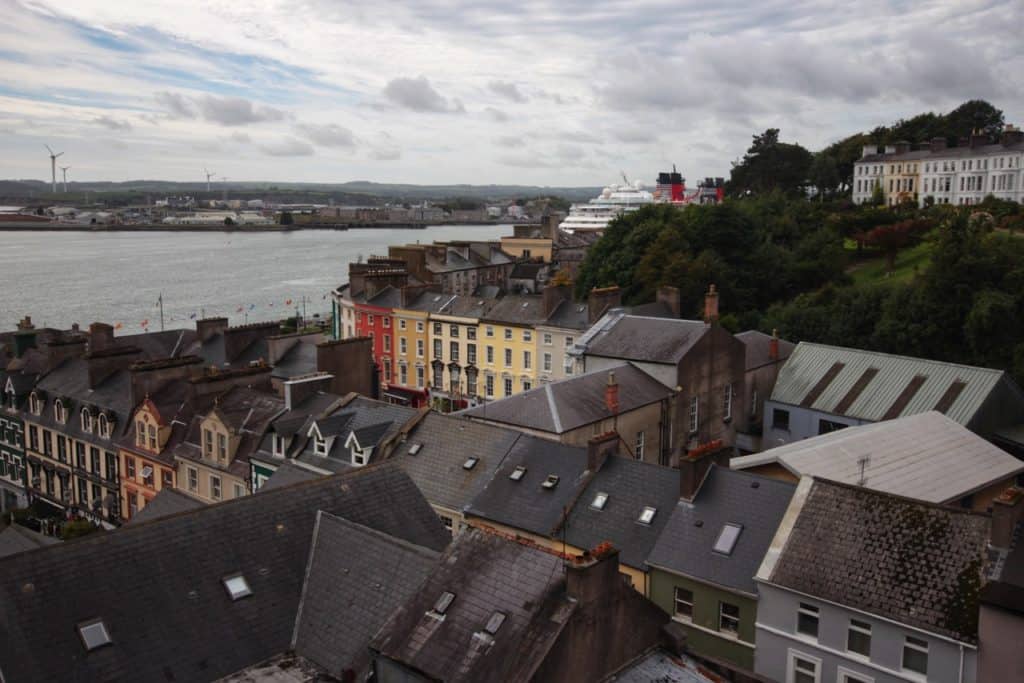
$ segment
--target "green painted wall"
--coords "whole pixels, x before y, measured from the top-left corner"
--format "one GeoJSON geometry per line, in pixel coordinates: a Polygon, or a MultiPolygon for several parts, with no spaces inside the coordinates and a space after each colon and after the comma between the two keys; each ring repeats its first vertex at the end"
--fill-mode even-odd
{"type": "MultiPolygon", "coordinates": [[[[718,631],[720,601],[739,606],[740,615],[739,638],[748,643],[755,642],[756,601],[752,598],[661,570],[652,568],[650,575],[650,599],[662,609],[671,615],[675,613],[674,588],[678,586],[693,592],[693,622],[703,628],[718,631]]],[[[729,661],[738,666],[752,671],[754,667],[754,648],[739,643],[731,636],[713,634],[701,629],[689,627],[686,622],[679,622],[686,628],[689,646],[693,652],[729,661]]]]}

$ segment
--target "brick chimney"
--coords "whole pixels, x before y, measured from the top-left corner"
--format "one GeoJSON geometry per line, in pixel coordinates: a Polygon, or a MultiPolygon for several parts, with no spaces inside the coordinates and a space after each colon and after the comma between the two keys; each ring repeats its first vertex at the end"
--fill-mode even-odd
{"type": "Polygon", "coordinates": [[[199,376],[203,373],[202,358],[195,356],[185,356],[177,358],[137,362],[133,363],[130,367],[130,401],[133,408],[139,404],[146,395],[151,395],[155,393],[168,382],[179,379],[186,379],[199,376]]]}
{"type": "Polygon", "coordinates": [[[373,361],[372,350],[373,340],[368,337],[356,337],[340,340],[324,341],[316,345],[317,371],[331,374],[333,378],[329,391],[341,395],[354,392],[371,397],[376,397],[374,381],[377,375],[373,361]]]}
{"type": "Polygon", "coordinates": [[[136,347],[125,346],[123,347],[112,347],[99,350],[90,350],[86,357],[89,388],[94,389],[111,375],[119,371],[125,370],[132,364],[141,358],[142,354],[141,350],[136,347]]]}
{"type": "Polygon", "coordinates": [[[280,323],[275,321],[250,323],[245,325],[224,328],[223,332],[225,361],[229,363],[234,363],[242,353],[258,340],[280,333],[280,323]]]}
{"type": "Polygon", "coordinates": [[[681,455],[679,463],[680,477],[680,497],[689,501],[695,497],[708,471],[715,462],[717,450],[698,453],[681,455]]]}
{"type": "Polygon", "coordinates": [[[906,153],[910,151],[911,147],[911,143],[906,141],[899,141],[894,144],[895,149],[895,153],[900,154],[906,153]]]}
{"type": "Polygon", "coordinates": [[[309,377],[289,381],[284,383],[284,397],[286,410],[291,410],[307,398],[319,392],[330,392],[331,383],[333,376],[325,373],[309,377]]]}
{"type": "Polygon", "coordinates": [[[1015,126],[1007,124],[1004,129],[1000,139],[1000,143],[1005,146],[1010,146],[1024,141],[1024,132],[1015,126]]]}
{"type": "Polygon", "coordinates": [[[704,315],[704,321],[709,324],[717,321],[719,316],[719,297],[715,284],[710,284],[709,289],[705,296],[704,315]]]}
{"type": "Polygon", "coordinates": [[[30,349],[37,347],[37,332],[29,322],[29,327],[23,328],[19,322],[19,328],[14,337],[14,351],[15,357],[20,358],[30,349]]]}
{"type": "Polygon", "coordinates": [[[621,306],[621,290],[616,286],[603,288],[595,288],[590,291],[588,298],[588,323],[593,324],[610,309],[621,306]]]}
{"type": "Polygon", "coordinates": [[[229,326],[228,318],[224,317],[216,317],[197,320],[196,325],[197,332],[200,342],[204,342],[219,333],[223,333],[229,326]]]}
{"type": "Polygon", "coordinates": [[[677,318],[681,317],[681,306],[680,293],[678,288],[670,286],[663,286],[658,288],[656,297],[656,301],[664,305],[672,311],[673,315],[677,318]]]}
{"type": "Polygon", "coordinates": [[[989,139],[987,135],[978,133],[973,133],[970,137],[969,142],[971,149],[976,148],[984,146],[989,144],[989,139]]]}
{"type": "Polygon", "coordinates": [[[1024,490],[1017,487],[1010,487],[993,500],[991,535],[990,542],[993,547],[1005,549],[1010,547],[1016,525],[1021,519],[1024,512],[1024,490]]]}
{"type": "Polygon", "coordinates": [[[947,147],[947,139],[944,137],[936,137],[931,139],[930,144],[930,150],[933,152],[937,152],[945,150],[947,147]]]}
{"type": "Polygon", "coordinates": [[[99,322],[93,322],[89,328],[89,352],[92,353],[106,349],[114,345],[114,330],[111,325],[99,322]]]}
{"type": "Polygon", "coordinates": [[[587,469],[591,472],[597,472],[602,466],[609,455],[614,455],[618,450],[618,446],[620,439],[619,433],[611,431],[600,435],[592,437],[588,442],[587,447],[587,469]]]}
{"type": "Polygon", "coordinates": [[[47,343],[44,343],[41,350],[45,356],[47,370],[51,370],[55,368],[65,360],[71,358],[76,358],[84,356],[86,352],[86,340],[83,338],[74,338],[65,340],[52,340],[47,343]]]}
{"type": "Polygon", "coordinates": [[[613,371],[609,371],[605,391],[605,406],[609,413],[613,415],[617,415],[619,411],[619,387],[613,371]]]}
{"type": "Polygon", "coordinates": [[[542,295],[543,297],[543,313],[545,318],[549,317],[562,302],[570,299],[569,288],[564,285],[549,285],[544,288],[542,295]]]}
{"type": "Polygon", "coordinates": [[[776,328],[773,327],[772,336],[769,342],[769,359],[776,362],[779,358],[779,343],[778,332],[776,328]]]}
{"type": "Polygon", "coordinates": [[[605,543],[566,562],[566,593],[582,606],[609,599],[615,592],[622,580],[619,575],[619,551],[605,543]]]}

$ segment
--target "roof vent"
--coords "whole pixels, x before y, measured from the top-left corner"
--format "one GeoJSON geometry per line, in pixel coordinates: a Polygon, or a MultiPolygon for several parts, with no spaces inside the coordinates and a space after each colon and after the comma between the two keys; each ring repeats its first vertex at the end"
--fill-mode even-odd
{"type": "Polygon", "coordinates": [[[478,462],[480,458],[474,456],[470,456],[472,457],[467,458],[463,464],[463,469],[470,470],[474,468],[478,462]]]}
{"type": "Polygon", "coordinates": [[[87,651],[92,651],[103,646],[111,644],[112,641],[103,621],[101,617],[78,624],[78,631],[83,644],[87,651]]]}
{"type": "Polygon", "coordinates": [[[546,489],[554,489],[558,484],[560,479],[558,475],[551,474],[550,473],[542,484],[542,487],[546,489]]]}
{"type": "Polygon", "coordinates": [[[223,578],[222,581],[231,599],[236,601],[253,594],[244,576],[240,573],[223,578]]]}
{"type": "Polygon", "coordinates": [[[645,506],[642,510],[638,519],[640,523],[649,525],[652,521],[655,516],[657,510],[653,507],[645,506]]]}
{"type": "Polygon", "coordinates": [[[408,454],[414,456],[418,454],[421,449],[423,445],[421,442],[415,442],[411,444],[408,450],[408,454]]]}
{"type": "Polygon", "coordinates": [[[695,526],[699,528],[703,527],[703,523],[704,524],[702,520],[696,520],[694,523],[695,526]]]}
{"type": "Polygon", "coordinates": [[[526,466],[519,465],[514,468],[514,470],[510,473],[509,478],[514,481],[520,481],[524,476],[527,470],[526,466]]]}
{"type": "Polygon", "coordinates": [[[756,489],[758,489],[760,485],[760,482],[757,481],[753,481],[751,484],[751,488],[756,489]]]}

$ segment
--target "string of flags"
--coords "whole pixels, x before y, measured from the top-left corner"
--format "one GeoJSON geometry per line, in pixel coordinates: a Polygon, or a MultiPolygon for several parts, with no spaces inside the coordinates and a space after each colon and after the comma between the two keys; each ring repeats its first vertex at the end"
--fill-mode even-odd
{"type": "MultiPolygon", "coordinates": [[[[248,313],[255,311],[259,308],[271,309],[275,308],[275,302],[271,301],[263,304],[252,303],[237,306],[235,310],[236,314],[248,313]]],[[[187,320],[194,321],[200,317],[200,313],[194,311],[185,316],[184,315],[178,316],[171,315],[164,318],[165,322],[178,322],[187,320]]],[[[151,324],[151,320],[147,318],[139,322],[139,327],[147,331],[151,324]]],[[[283,306],[290,307],[297,303],[293,298],[284,299],[283,306]]],[[[114,330],[121,330],[125,328],[125,323],[121,322],[117,322],[114,326],[114,330]]],[[[160,308],[163,303],[161,294],[153,308],[160,308]]],[[[324,293],[321,298],[322,302],[328,300],[328,294],[324,293]]],[[[311,301],[306,298],[306,302],[311,301]]]]}

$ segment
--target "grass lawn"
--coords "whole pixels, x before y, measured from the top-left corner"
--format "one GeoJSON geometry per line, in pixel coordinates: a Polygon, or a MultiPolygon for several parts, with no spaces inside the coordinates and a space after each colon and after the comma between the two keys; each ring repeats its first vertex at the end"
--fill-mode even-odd
{"type": "Polygon", "coordinates": [[[854,264],[847,271],[851,276],[856,284],[860,284],[877,281],[900,282],[908,282],[914,277],[916,267],[920,272],[924,270],[931,258],[933,246],[930,242],[926,241],[911,248],[902,250],[897,255],[895,262],[895,269],[891,274],[887,273],[887,260],[884,254],[873,255],[854,264]]]}

